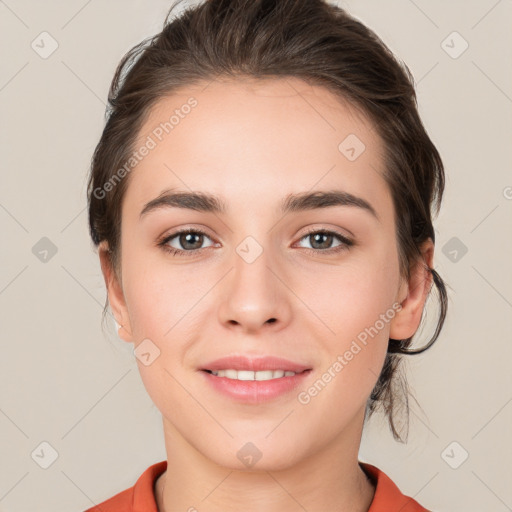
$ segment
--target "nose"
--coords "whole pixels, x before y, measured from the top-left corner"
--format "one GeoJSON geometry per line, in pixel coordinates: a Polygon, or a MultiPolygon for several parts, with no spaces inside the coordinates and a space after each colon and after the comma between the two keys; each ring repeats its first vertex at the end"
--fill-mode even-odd
{"type": "Polygon", "coordinates": [[[221,293],[222,297],[218,312],[220,322],[227,328],[240,330],[246,333],[255,333],[262,329],[282,330],[289,322],[291,315],[290,290],[286,285],[286,278],[280,268],[267,257],[267,254],[265,250],[256,260],[249,263],[237,254],[235,258],[233,267],[223,281],[221,293]]]}

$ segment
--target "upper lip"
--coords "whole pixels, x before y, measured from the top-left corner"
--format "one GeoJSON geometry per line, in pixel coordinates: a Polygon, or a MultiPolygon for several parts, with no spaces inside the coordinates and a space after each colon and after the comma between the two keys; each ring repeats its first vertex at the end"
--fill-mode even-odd
{"type": "Polygon", "coordinates": [[[209,370],[216,371],[226,369],[244,370],[253,371],[277,370],[292,371],[296,373],[300,373],[311,368],[311,367],[282,358],[273,356],[257,357],[252,357],[240,355],[231,355],[206,363],[200,370],[209,370]]]}

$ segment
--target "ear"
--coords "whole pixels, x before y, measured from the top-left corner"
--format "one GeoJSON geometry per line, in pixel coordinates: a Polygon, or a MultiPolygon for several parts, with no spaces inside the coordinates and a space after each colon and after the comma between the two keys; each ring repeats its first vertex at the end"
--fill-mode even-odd
{"type": "Polygon", "coordinates": [[[390,324],[389,338],[398,340],[407,339],[413,336],[419,326],[425,303],[433,283],[432,275],[426,266],[433,268],[433,263],[434,245],[430,237],[421,245],[421,250],[422,258],[417,261],[411,269],[409,280],[403,282],[398,293],[397,300],[401,303],[402,309],[396,313],[390,324]]]}
{"type": "Polygon", "coordinates": [[[98,251],[102,273],[104,278],[107,291],[109,304],[115,318],[116,323],[119,325],[118,332],[120,338],[127,342],[133,342],[128,312],[121,284],[118,279],[112,265],[110,254],[107,241],[102,241],[98,247],[98,251]]]}

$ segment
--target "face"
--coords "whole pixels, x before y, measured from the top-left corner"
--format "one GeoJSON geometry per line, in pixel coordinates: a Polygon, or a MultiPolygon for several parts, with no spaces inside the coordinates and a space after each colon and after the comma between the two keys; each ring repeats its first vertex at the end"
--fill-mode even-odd
{"type": "Polygon", "coordinates": [[[400,281],[393,205],[390,191],[382,176],[384,147],[368,118],[321,87],[310,86],[295,78],[275,80],[204,83],[162,100],[154,107],[140,132],[135,148],[151,147],[130,174],[122,209],[121,281],[109,281],[109,301],[118,322],[124,326],[119,335],[135,345],[139,370],[149,395],[163,415],[167,437],[196,450],[219,465],[240,469],[239,450],[257,450],[263,454],[258,467],[280,468],[294,464],[330,446],[358,446],[365,405],[382,369],[389,337],[404,338],[415,332],[421,301],[404,308],[409,285],[400,281]],[[203,371],[209,362],[230,355],[280,357],[308,368],[292,388],[265,398],[263,386],[242,398],[220,391],[211,380],[220,379],[203,371]],[[215,197],[225,208],[213,209],[215,201],[169,200],[151,202],[167,193],[204,193],[215,197]],[[319,201],[307,195],[320,192],[333,194],[319,201]],[[187,228],[189,235],[175,233],[187,228]]]}

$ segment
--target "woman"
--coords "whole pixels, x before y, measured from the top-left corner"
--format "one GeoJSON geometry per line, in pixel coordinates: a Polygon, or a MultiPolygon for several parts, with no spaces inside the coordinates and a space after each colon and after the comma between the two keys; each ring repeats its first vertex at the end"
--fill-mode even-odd
{"type": "Polygon", "coordinates": [[[448,306],[443,281],[433,268],[434,236],[431,208],[438,212],[444,188],[444,166],[418,115],[412,77],[374,33],[339,8],[319,0],[207,0],[165,23],[162,32],[130,50],[118,66],[109,95],[110,113],[93,158],[88,190],[90,233],[98,250],[111,308],[123,340],[132,344],[144,386],[162,414],[167,459],[150,466],[133,486],[88,511],[300,511],[426,511],[416,500],[403,495],[396,484],[378,467],[357,461],[364,422],[380,407],[386,414],[394,437],[403,442],[396,424],[396,405],[407,401],[407,389],[400,384],[399,364],[403,355],[423,352],[438,338],[448,306]],[[441,301],[440,317],[434,337],[419,349],[410,348],[433,283],[437,286],[441,301]]]}

